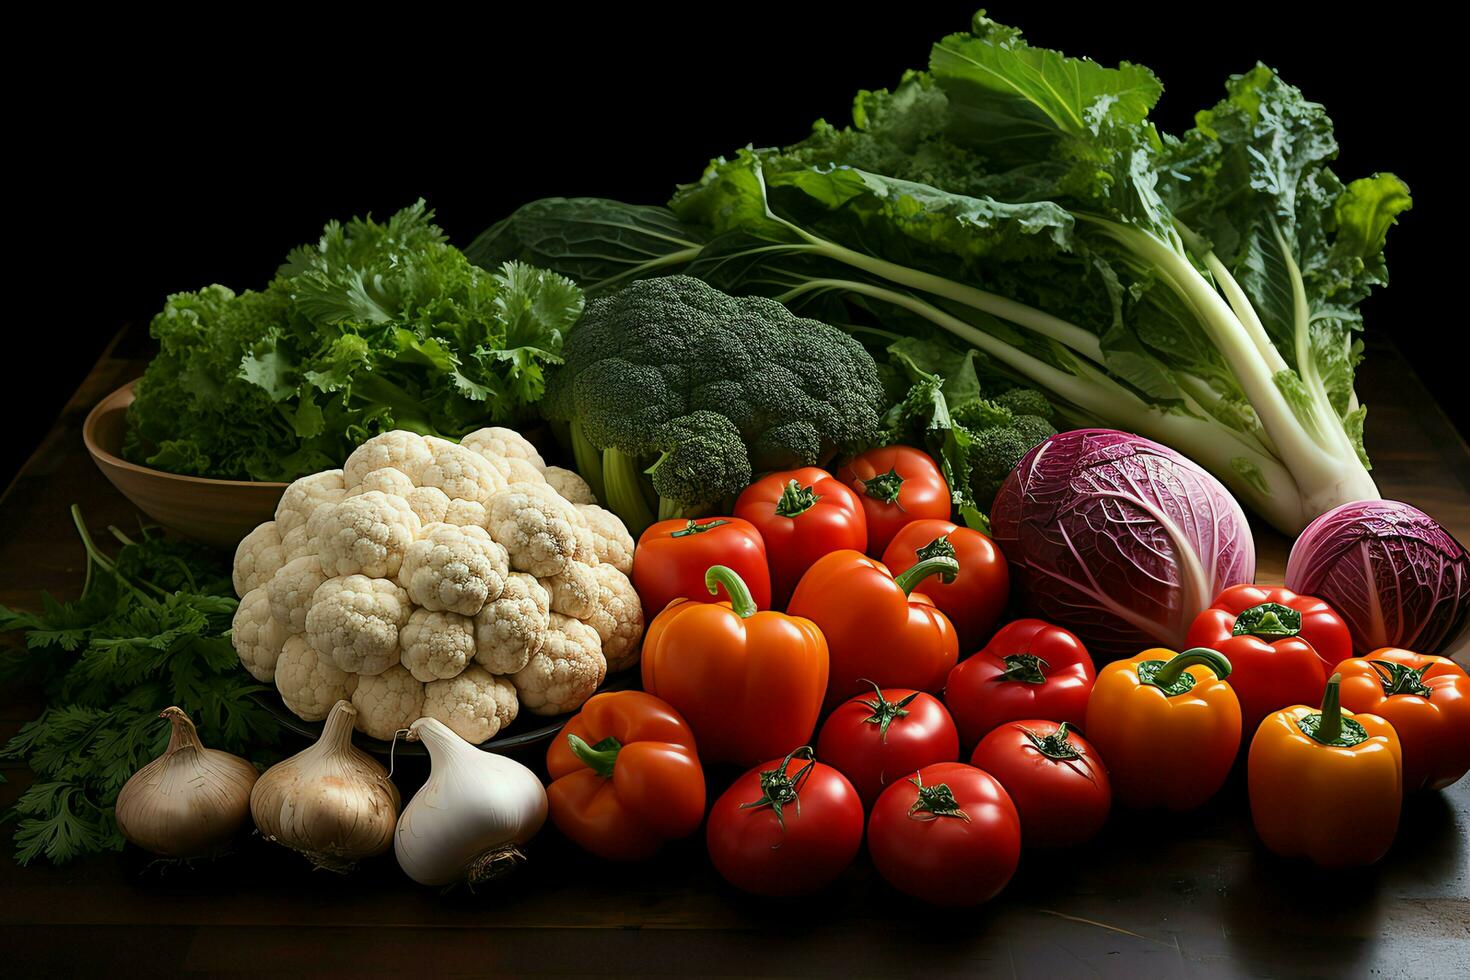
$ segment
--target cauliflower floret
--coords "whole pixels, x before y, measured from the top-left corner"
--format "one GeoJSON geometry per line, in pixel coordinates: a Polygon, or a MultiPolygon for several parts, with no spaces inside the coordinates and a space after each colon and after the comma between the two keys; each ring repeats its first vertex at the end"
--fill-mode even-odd
{"type": "Polygon", "coordinates": [[[417,484],[422,470],[432,462],[433,456],[423,436],[404,430],[393,430],[375,436],[362,443],[349,456],[342,471],[346,486],[355,487],[361,483],[369,472],[390,467],[401,471],[417,484]]]}
{"type": "Polygon", "coordinates": [[[596,504],[598,501],[590,486],[582,476],[574,471],[556,466],[546,466],[543,471],[543,477],[546,483],[562,497],[573,504],[596,504]]]}
{"type": "Polygon", "coordinates": [[[594,693],[605,677],[607,664],[601,650],[601,642],[596,630],[584,623],[553,612],[543,646],[512,679],[523,707],[538,715],[552,716],[576,710],[594,693]]]}
{"type": "Polygon", "coordinates": [[[569,503],[552,492],[549,487],[539,484],[517,483],[494,495],[487,503],[487,527],[492,537],[507,548],[512,568],[541,577],[556,575],[562,571],[578,551],[577,528],[585,524],[581,514],[569,503]]]}
{"type": "Polygon", "coordinates": [[[275,512],[276,529],[283,539],[294,529],[305,524],[311,514],[325,504],[334,503],[345,495],[343,470],[328,470],[297,479],[286,488],[275,512]]]}
{"type": "Polygon", "coordinates": [[[448,502],[442,521],[443,523],[461,526],[485,527],[488,515],[484,504],[476,501],[456,499],[448,502]]]}
{"type": "Polygon", "coordinates": [[[568,562],[561,573],[543,579],[543,584],[550,596],[550,608],[552,612],[578,619],[586,619],[596,610],[600,592],[598,580],[591,565],[574,560],[568,562]]]}
{"type": "Polygon", "coordinates": [[[506,485],[506,477],[486,458],[468,449],[440,438],[429,436],[424,440],[431,453],[431,460],[419,473],[416,481],[419,486],[432,486],[440,489],[452,500],[456,498],[483,502],[506,485]]]}
{"type": "Polygon", "coordinates": [[[457,676],[474,656],[476,649],[473,618],[456,613],[436,611],[421,608],[413,611],[400,635],[402,664],[418,681],[427,682],[457,676]]]}
{"type": "Polygon", "coordinates": [[[595,504],[579,504],[577,509],[582,515],[592,535],[592,549],[599,562],[609,564],[625,575],[631,575],[635,542],[621,519],[611,512],[595,504]]]}
{"type": "Polygon", "coordinates": [[[432,681],[425,686],[423,714],[441,722],[472,744],[479,744],[493,737],[517,717],[519,706],[515,688],[508,679],[491,675],[481,667],[471,666],[455,678],[432,681]]]}
{"type": "Polygon", "coordinates": [[[365,474],[360,483],[354,486],[346,492],[346,496],[355,496],[373,490],[396,496],[405,497],[415,489],[413,481],[408,475],[393,467],[384,467],[365,474]]]}
{"type": "Polygon", "coordinates": [[[630,579],[610,564],[599,564],[592,569],[599,586],[599,598],[596,609],[585,621],[598,632],[609,672],[621,671],[638,663],[645,623],[640,598],[630,579]]]}
{"type": "Polygon", "coordinates": [[[498,457],[508,460],[522,460],[529,463],[538,471],[545,468],[545,463],[538,450],[518,432],[505,427],[487,427],[468,434],[461,439],[461,445],[487,458],[498,457]]]}
{"type": "Polygon", "coordinates": [[[450,503],[449,498],[438,487],[416,487],[402,495],[419,518],[422,525],[443,522],[450,503]]]}
{"type": "Polygon", "coordinates": [[[424,686],[400,665],[395,665],[380,674],[362,677],[350,698],[358,713],[355,720],[356,728],[369,736],[387,741],[392,739],[395,733],[406,728],[423,714],[424,686]]]}
{"type": "Polygon", "coordinates": [[[232,580],[237,596],[241,597],[265,583],[287,562],[278,527],[273,520],[261,524],[243,538],[237,547],[232,568],[232,580]]]}
{"type": "Polygon", "coordinates": [[[523,482],[544,484],[546,482],[542,471],[526,460],[516,458],[506,457],[502,459],[507,473],[507,483],[523,482]]]}
{"type": "Polygon", "coordinates": [[[446,610],[473,617],[488,602],[500,596],[509,569],[506,549],[492,539],[483,527],[438,523],[424,528],[421,537],[410,545],[405,553],[398,577],[414,602],[428,610],[446,610]]]}
{"type": "Polygon", "coordinates": [[[316,556],[316,546],[308,530],[309,521],[298,525],[282,536],[282,554],[285,564],[309,555],[316,556]]]}
{"type": "Polygon", "coordinates": [[[272,617],[291,635],[303,633],[306,627],[306,618],[315,590],[329,578],[323,571],[316,555],[308,555],[292,560],[282,567],[265,586],[272,617]]]}
{"type": "Polygon", "coordinates": [[[351,698],[359,683],[358,677],[340,670],[326,658],[319,655],[301,635],[291,635],[285,641],[276,664],[275,683],[284,703],[297,716],[308,721],[323,720],[337,700],[351,698]]]}
{"type": "Polygon", "coordinates": [[[404,553],[418,535],[421,527],[418,517],[403,498],[385,494],[379,491],[368,491],[359,495],[345,498],[311,521],[310,532],[317,545],[323,568],[335,575],[363,574],[375,578],[393,578],[398,574],[404,553]]]}
{"type": "Polygon", "coordinates": [[[550,622],[550,595],[534,577],[522,572],[511,572],[507,578],[504,590],[498,599],[487,604],[475,618],[476,661],[493,674],[512,674],[524,667],[531,656],[540,649],[550,622]]]}
{"type": "Polygon", "coordinates": [[[399,635],[412,610],[407,592],[394,581],[355,574],[327,580],[315,590],[305,621],[306,638],[312,647],[342,670],[363,675],[377,675],[399,661],[399,635]]]}
{"type": "Polygon", "coordinates": [[[271,616],[269,599],[263,586],[257,587],[245,593],[238,606],[232,623],[231,640],[243,666],[257,681],[268,682],[273,681],[277,661],[287,636],[286,630],[271,616]]]}

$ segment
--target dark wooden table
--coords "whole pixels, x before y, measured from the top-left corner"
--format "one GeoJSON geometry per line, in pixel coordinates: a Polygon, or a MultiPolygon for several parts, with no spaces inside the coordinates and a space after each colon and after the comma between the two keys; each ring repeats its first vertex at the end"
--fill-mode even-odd
{"type": "MultiPolygon", "coordinates": [[[[8,975],[106,970],[155,973],[365,972],[431,976],[437,973],[951,975],[1001,973],[1019,976],[1319,975],[1470,976],[1470,779],[1408,803],[1395,849],[1376,868],[1332,876],[1268,855],[1255,840],[1239,778],[1209,806],[1191,815],[1116,813],[1099,841],[1071,853],[1028,854],[1002,897],[974,911],[935,912],[887,889],[864,857],[818,898],[797,902],[761,901],[736,893],[711,870],[699,839],[672,846],[656,861],[622,868],[589,859],[548,828],[531,846],[531,861],[512,880],[474,893],[441,894],[411,885],[388,855],[347,878],[310,870],[293,855],[256,839],[213,868],[161,875],[136,853],[22,869],[0,854],[0,973],[8,975]]],[[[134,523],[137,516],[92,466],[81,445],[80,424],[90,405],[140,371],[146,349],[136,332],[104,355],[0,503],[0,603],[33,604],[38,588],[71,595],[79,587],[83,556],[67,515],[68,503],[80,502],[93,526],[134,523]]],[[[1362,369],[1359,389],[1369,407],[1368,439],[1383,494],[1414,502],[1470,541],[1470,451],[1392,347],[1375,346],[1362,369]]],[[[35,691],[0,691],[0,739],[37,712],[35,691]]],[[[1279,535],[1257,530],[1262,581],[1280,581],[1288,545],[1279,535]]],[[[421,761],[400,760],[398,777],[406,799],[423,775],[421,761]]],[[[30,780],[26,770],[9,768],[0,801],[6,807],[30,780]]]]}

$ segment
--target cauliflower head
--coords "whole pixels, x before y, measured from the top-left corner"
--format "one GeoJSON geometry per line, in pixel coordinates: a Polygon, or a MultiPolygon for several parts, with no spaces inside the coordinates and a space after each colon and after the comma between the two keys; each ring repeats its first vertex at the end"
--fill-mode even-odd
{"type": "Polygon", "coordinates": [[[459,498],[482,503],[506,485],[506,477],[486,458],[464,447],[440,438],[429,436],[424,440],[431,454],[431,462],[422,469],[416,481],[419,486],[431,486],[442,490],[451,500],[459,498]]]}
{"type": "Polygon", "coordinates": [[[577,509],[582,515],[591,535],[591,546],[598,562],[611,565],[625,575],[631,575],[635,542],[623,521],[613,513],[595,504],[578,504],[577,509]]]}
{"type": "Polygon", "coordinates": [[[508,679],[493,675],[479,666],[471,666],[454,678],[432,681],[426,685],[422,714],[440,721],[467,741],[477,744],[492,738],[518,716],[519,704],[515,687],[508,679]]]}
{"type": "Polygon", "coordinates": [[[607,664],[601,650],[601,639],[593,628],[575,619],[553,613],[542,647],[511,677],[522,706],[536,715],[552,716],[576,710],[592,695],[605,677],[607,664]]]}
{"type": "Polygon", "coordinates": [[[461,673],[476,653],[475,625],[473,618],[453,612],[435,611],[422,608],[413,611],[400,635],[401,663],[418,681],[427,682],[454,677],[461,673]]]}
{"type": "Polygon", "coordinates": [[[359,684],[359,676],[344,672],[314,650],[302,635],[291,635],[285,640],[275,667],[275,683],[284,703],[297,716],[308,721],[323,720],[336,702],[351,697],[359,684]]]}
{"type": "Polygon", "coordinates": [[[373,578],[394,578],[398,573],[406,550],[418,535],[421,527],[418,518],[405,499],[376,491],[368,491],[356,496],[346,497],[313,516],[309,529],[324,569],[336,576],[363,574],[373,578]]]}
{"type": "Polygon", "coordinates": [[[257,587],[245,593],[238,606],[232,624],[231,637],[233,646],[246,670],[257,680],[263,682],[273,682],[277,662],[288,633],[271,615],[269,599],[263,586],[257,587]]]}
{"type": "Polygon", "coordinates": [[[459,444],[487,458],[496,457],[508,460],[520,460],[528,463],[538,471],[545,469],[544,460],[535,446],[514,430],[502,427],[487,427],[472,432],[462,438],[459,444]]]}
{"type": "Polygon", "coordinates": [[[550,608],[552,612],[578,619],[586,619],[596,610],[599,597],[599,583],[592,566],[579,561],[568,561],[561,573],[543,579],[543,584],[550,596],[550,608]]]}
{"type": "Polygon", "coordinates": [[[508,550],[511,568],[541,577],[559,574],[577,553],[579,545],[577,529],[585,523],[576,508],[542,484],[516,483],[493,495],[488,501],[486,526],[492,537],[508,550]]]}
{"type": "Polygon", "coordinates": [[[416,484],[422,484],[420,477],[422,470],[432,462],[432,454],[423,436],[404,430],[393,430],[372,437],[361,444],[350,454],[341,471],[346,486],[355,487],[361,484],[368,473],[385,468],[394,468],[405,474],[416,484]]]}
{"type": "Polygon", "coordinates": [[[590,486],[582,476],[574,471],[556,466],[548,466],[543,469],[543,480],[559,495],[574,505],[597,504],[597,499],[590,486]]]}
{"type": "Polygon", "coordinates": [[[345,495],[343,470],[329,470],[299,478],[287,487],[274,514],[278,532],[283,540],[294,529],[303,525],[319,507],[337,501],[345,495]]]}
{"type": "Polygon", "coordinates": [[[449,611],[472,617],[488,602],[500,596],[509,569],[507,550],[491,538],[483,527],[439,523],[423,528],[422,535],[406,549],[399,572],[399,580],[415,603],[431,611],[449,611]]]}
{"type": "Polygon", "coordinates": [[[491,673],[500,675],[518,672],[540,648],[550,624],[550,596],[539,581],[526,573],[512,572],[507,577],[505,587],[499,598],[485,606],[475,618],[475,661],[491,673]]]}
{"type": "Polygon", "coordinates": [[[357,574],[329,579],[316,589],[306,616],[305,632],[308,643],[320,654],[342,670],[365,676],[380,674],[399,661],[400,632],[409,620],[411,609],[408,593],[395,582],[357,574]]]}
{"type": "Polygon", "coordinates": [[[401,665],[395,665],[382,673],[361,678],[351,696],[352,703],[358,712],[355,722],[356,728],[372,737],[390,741],[396,732],[405,729],[422,715],[425,695],[424,685],[416,679],[401,665]]]}
{"type": "Polygon", "coordinates": [[[631,580],[614,566],[607,564],[600,564],[591,568],[599,587],[599,597],[595,610],[585,620],[599,635],[608,672],[626,670],[638,663],[645,623],[641,600],[631,580]]]}
{"type": "Polygon", "coordinates": [[[266,592],[272,615],[290,635],[304,632],[306,618],[315,590],[329,578],[323,571],[316,555],[308,554],[290,561],[279,570],[265,586],[266,592]]]}
{"type": "Polygon", "coordinates": [[[232,580],[236,595],[241,597],[267,582],[286,563],[287,559],[277,524],[272,520],[261,524],[243,538],[237,547],[232,567],[232,580]]]}

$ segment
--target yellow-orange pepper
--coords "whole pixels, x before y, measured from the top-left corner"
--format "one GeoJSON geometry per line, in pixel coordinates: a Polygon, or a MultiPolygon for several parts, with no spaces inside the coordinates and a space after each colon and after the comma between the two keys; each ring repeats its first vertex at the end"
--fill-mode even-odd
{"type": "Polygon", "coordinates": [[[1109,771],[1114,797],[1121,805],[1137,808],[1163,806],[1178,812],[1194,809],[1209,800],[1222,786],[1238,753],[1241,737],[1241,710],[1235,693],[1223,679],[1230,673],[1230,661],[1216,651],[1198,647],[1179,653],[1155,647],[1125,661],[1113,662],[1100,670],[1087,704],[1085,736],[1098,750],[1109,771]]]}
{"type": "Polygon", "coordinates": [[[1374,714],[1348,712],[1340,707],[1340,674],[1334,674],[1328,682],[1320,710],[1299,704],[1274,713],[1262,723],[1251,744],[1248,760],[1248,782],[1253,823],[1265,846],[1279,856],[1303,856],[1328,869],[1369,865],[1382,858],[1394,840],[1400,815],[1402,767],[1400,742],[1390,722],[1374,714]]]}

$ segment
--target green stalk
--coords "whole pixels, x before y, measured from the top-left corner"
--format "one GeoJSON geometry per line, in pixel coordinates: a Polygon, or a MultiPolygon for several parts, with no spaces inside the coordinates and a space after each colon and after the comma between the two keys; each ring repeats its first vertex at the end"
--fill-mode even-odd
{"type": "Polygon", "coordinates": [[[705,583],[710,595],[717,595],[719,587],[723,586],[730,597],[732,609],[742,619],[750,618],[759,610],[748,587],[739,574],[732,568],[722,565],[713,565],[706,571],[705,583]]]}
{"type": "Polygon", "coordinates": [[[575,734],[567,734],[569,748],[578,759],[603,778],[611,778],[614,772],[617,757],[622,747],[621,743],[614,737],[610,736],[591,746],[586,741],[575,734]]]}
{"type": "Polygon", "coordinates": [[[1186,668],[1196,665],[1204,665],[1210,668],[1220,680],[1228,677],[1232,668],[1228,658],[1216,651],[1206,648],[1193,648],[1177,654],[1167,661],[1150,660],[1140,663],[1137,668],[1140,683],[1160,688],[1169,697],[1186,693],[1194,687],[1196,680],[1192,674],[1187,673],[1186,668]]]}
{"type": "Polygon", "coordinates": [[[924,558],[893,579],[906,595],[910,595],[922,580],[932,575],[939,574],[953,576],[959,572],[960,566],[956,558],[940,555],[924,558]]]}
{"type": "Polygon", "coordinates": [[[607,502],[603,473],[602,453],[585,437],[580,420],[575,420],[568,426],[568,433],[574,460],[578,472],[588,484],[599,501],[607,502]]]}
{"type": "Polygon", "coordinates": [[[609,448],[602,453],[602,474],[606,492],[605,504],[622,519],[635,539],[657,519],[643,495],[642,469],[632,457],[618,450],[609,448]]]}

